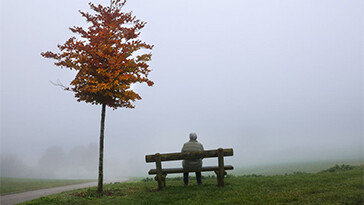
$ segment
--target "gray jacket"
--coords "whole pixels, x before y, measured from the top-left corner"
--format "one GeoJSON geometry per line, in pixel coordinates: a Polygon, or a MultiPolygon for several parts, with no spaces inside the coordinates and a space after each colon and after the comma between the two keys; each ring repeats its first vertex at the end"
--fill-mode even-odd
{"type": "MultiPolygon", "coordinates": [[[[197,140],[190,140],[190,141],[184,144],[182,150],[182,152],[191,152],[200,151],[204,151],[204,149],[201,143],[197,142],[197,140]]],[[[184,169],[201,169],[202,165],[202,159],[195,159],[193,160],[183,160],[182,165],[184,169]]]]}

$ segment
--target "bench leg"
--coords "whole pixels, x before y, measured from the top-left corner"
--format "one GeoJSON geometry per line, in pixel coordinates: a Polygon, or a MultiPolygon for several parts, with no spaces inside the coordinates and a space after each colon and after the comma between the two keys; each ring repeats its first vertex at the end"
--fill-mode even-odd
{"type": "Polygon", "coordinates": [[[157,174],[154,179],[156,179],[154,180],[158,182],[158,189],[161,190],[162,188],[162,182],[161,178],[157,177],[159,176],[157,174]]]}
{"type": "Polygon", "coordinates": [[[217,182],[218,186],[223,187],[224,185],[224,177],[227,173],[225,170],[223,175],[220,175],[220,172],[217,170],[216,170],[214,171],[217,176],[217,182]]]}
{"type": "Polygon", "coordinates": [[[224,177],[225,173],[224,166],[224,157],[223,150],[224,149],[220,148],[218,150],[218,168],[219,166],[218,174],[217,179],[218,177],[218,186],[219,186],[223,187],[224,185],[224,177]]]}
{"type": "Polygon", "coordinates": [[[166,188],[166,178],[167,174],[165,173],[163,173],[159,179],[158,175],[156,175],[154,179],[158,182],[158,187],[160,190],[164,188],[165,186],[166,188]]]}
{"type": "Polygon", "coordinates": [[[158,188],[159,190],[163,189],[163,179],[162,175],[163,177],[162,169],[161,158],[159,153],[157,153],[155,154],[156,160],[156,165],[157,175],[156,175],[158,183],[158,188]]]}
{"type": "Polygon", "coordinates": [[[163,173],[162,178],[162,186],[165,187],[166,187],[166,178],[167,174],[165,173],[163,173]]]}
{"type": "Polygon", "coordinates": [[[217,182],[218,186],[221,186],[220,180],[221,180],[219,171],[217,170],[213,171],[215,172],[217,178],[217,182]]]}

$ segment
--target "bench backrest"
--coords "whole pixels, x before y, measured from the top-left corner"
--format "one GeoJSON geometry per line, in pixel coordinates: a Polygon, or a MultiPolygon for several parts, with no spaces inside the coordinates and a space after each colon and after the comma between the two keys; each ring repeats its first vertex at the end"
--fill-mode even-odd
{"type": "Polygon", "coordinates": [[[156,162],[156,159],[160,156],[161,161],[172,161],[176,160],[193,159],[209,158],[218,157],[218,153],[219,149],[222,149],[223,156],[233,156],[233,149],[229,148],[230,149],[224,149],[220,148],[216,150],[210,150],[194,152],[169,153],[163,154],[161,154],[157,153],[153,155],[147,155],[145,156],[146,162],[156,162]]]}

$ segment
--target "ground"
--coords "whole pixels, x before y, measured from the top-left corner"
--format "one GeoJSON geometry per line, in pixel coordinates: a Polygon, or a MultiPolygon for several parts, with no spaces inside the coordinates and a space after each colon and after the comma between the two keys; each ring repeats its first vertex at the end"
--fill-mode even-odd
{"type": "Polygon", "coordinates": [[[183,186],[182,178],[172,178],[167,180],[167,187],[162,191],[157,191],[157,184],[154,180],[146,179],[137,182],[121,183],[117,183],[105,185],[105,192],[104,196],[100,198],[96,193],[96,188],[82,189],[44,197],[25,203],[30,204],[105,204],[235,204],[274,204],[278,203],[313,204],[364,204],[364,184],[363,180],[364,166],[336,166],[321,172],[315,173],[297,173],[285,175],[263,176],[259,175],[229,176],[225,180],[226,186],[222,188],[217,186],[216,178],[212,177],[205,177],[202,186],[197,186],[195,181],[192,178],[190,186],[183,186]]]}

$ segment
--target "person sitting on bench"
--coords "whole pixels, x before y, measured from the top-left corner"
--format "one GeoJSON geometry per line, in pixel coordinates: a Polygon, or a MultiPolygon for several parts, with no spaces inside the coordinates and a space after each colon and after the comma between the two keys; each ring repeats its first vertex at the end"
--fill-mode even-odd
{"type": "MultiPolygon", "coordinates": [[[[189,142],[188,142],[183,145],[182,152],[189,152],[204,151],[204,149],[201,143],[197,142],[197,134],[195,133],[190,133],[189,138],[190,138],[189,142]]],[[[190,169],[194,170],[197,169],[201,169],[202,165],[202,159],[195,159],[191,160],[183,160],[182,165],[184,170],[185,169],[190,170],[190,169]]],[[[196,172],[196,177],[198,185],[200,185],[202,184],[201,177],[201,172],[196,172]]],[[[189,173],[190,172],[185,172],[184,175],[184,183],[186,186],[188,185],[189,173]]]]}

